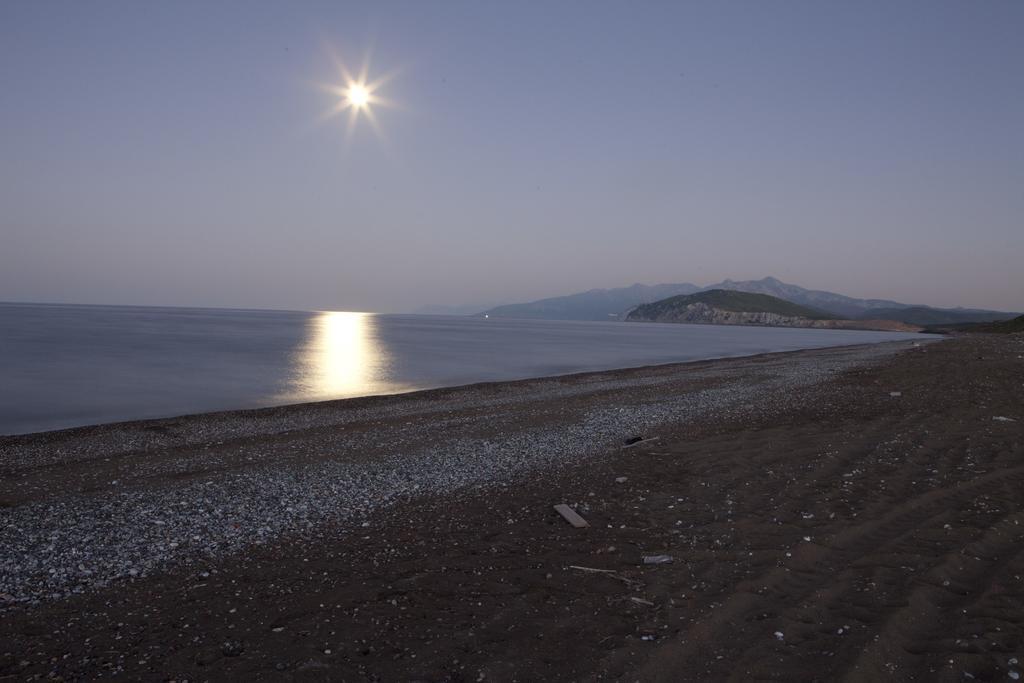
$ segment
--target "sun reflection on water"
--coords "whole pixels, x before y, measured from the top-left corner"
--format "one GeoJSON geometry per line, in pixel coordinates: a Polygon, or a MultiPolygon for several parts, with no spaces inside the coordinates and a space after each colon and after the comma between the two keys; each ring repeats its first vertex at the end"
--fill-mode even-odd
{"type": "Polygon", "coordinates": [[[389,363],[387,355],[377,337],[376,330],[377,323],[374,315],[360,312],[321,312],[311,323],[310,336],[297,355],[298,373],[294,388],[295,396],[308,400],[319,400],[382,393],[393,390],[384,378],[389,363]]]}

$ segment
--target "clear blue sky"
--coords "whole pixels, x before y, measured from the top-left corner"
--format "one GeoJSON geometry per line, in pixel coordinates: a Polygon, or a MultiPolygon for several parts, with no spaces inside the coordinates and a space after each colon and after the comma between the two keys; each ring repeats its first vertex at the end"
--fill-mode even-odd
{"type": "Polygon", "coordinates": [[[937,305],[1024,309],[1024,2],[904,2],[510,3],[23,2],[11,0],[0,7],[0,300],[408,311],[424,304],[509,302],[635,282],[711,282],[773,275],[802,286],[937,305]],[[371,47],[370,77],[398,71],[379,92],[399,106],[375,109],[383,140],[362,120],[347,143],[344,118],[320,121],[335,99],[315,84],[340,82],[330,51],[356,70],[371,47]]]}

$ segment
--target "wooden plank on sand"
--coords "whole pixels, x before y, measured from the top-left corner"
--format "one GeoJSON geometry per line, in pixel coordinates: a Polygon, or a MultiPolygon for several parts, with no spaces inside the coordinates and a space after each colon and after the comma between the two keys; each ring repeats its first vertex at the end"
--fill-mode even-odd
{"type": "Polygon", "coordinates": [[[554,506],[554,509],[567,521],[574,527],[577,528],[589,527],[589,523],[579,515],[569,506],[565,504],[559,504],[554,506]]]}

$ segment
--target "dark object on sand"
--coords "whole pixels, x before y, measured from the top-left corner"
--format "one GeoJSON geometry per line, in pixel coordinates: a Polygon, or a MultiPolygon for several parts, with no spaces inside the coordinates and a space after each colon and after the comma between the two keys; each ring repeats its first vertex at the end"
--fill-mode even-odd
{"type": "Polygon", "coordinates": [[[626,445],[622,447],[623,450],[630,449],[642,444],[647,444],[651,442],[659,440],[660,437],[651,437],[647,438],[641,437],[636,437],[625,441],[626,445]]]}
{"type": "Polygon", "coordinates": [[[554,505],[554,509],[567,521],[574,527],[578,528],[589,527],[589,523],[574,511],[572,508],[565,504],[554,505]]]}

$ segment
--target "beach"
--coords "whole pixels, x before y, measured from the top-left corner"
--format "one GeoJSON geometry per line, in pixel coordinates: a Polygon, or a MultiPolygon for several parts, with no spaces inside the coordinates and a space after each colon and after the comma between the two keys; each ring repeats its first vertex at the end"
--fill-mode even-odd
{"type": "Polygon", "coordinates": [[[892,342],[466,386],[404,394],[126,423],[0,438],[0,678],[172,680],[399,680],[444,681],[624,680],[926,680],[1006,680],[1024,660],[1024,338],[976,334],[942,341],[892,342]],[[590,524],[576,529],[552,509],[564,502],[590,524]],[[643,558],[661,555],[670,561],[649,565],[643,558]]]}

